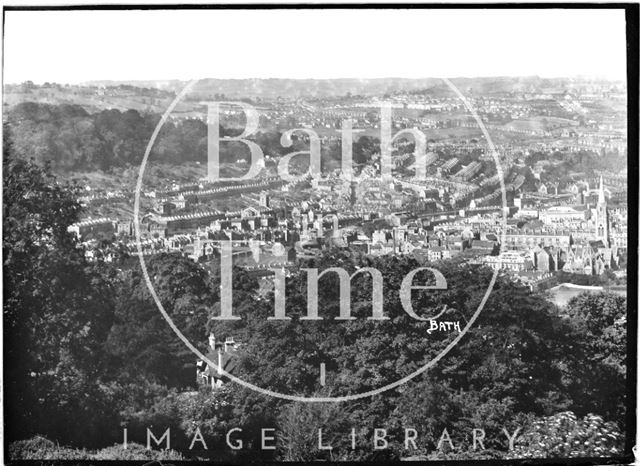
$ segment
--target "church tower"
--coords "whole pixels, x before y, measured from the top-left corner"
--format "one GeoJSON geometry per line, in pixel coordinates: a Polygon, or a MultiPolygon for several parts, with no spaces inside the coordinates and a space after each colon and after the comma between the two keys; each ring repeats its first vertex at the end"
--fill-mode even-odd
{"type": "Polygon", "coordinates": [[[606,247],[609,247],[608,226],[607,206],[605,196],[602,176],[601,175],[598,193],[598,201],[596,207],[595,223],[596,229],[596,240],[602,240],[606,247]]]}
{"type": "Polygon", "coordinates": [[[267,193],[263,191],[263,192],[260,193],[259,204],[260,207],[264,207],[269,208],[270,206],[270,199],[268,193],[267,193]]]}

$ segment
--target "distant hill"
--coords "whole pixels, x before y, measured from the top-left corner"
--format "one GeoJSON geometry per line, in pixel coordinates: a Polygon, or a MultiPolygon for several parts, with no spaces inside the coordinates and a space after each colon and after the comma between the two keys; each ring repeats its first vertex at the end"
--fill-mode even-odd
{"type": "MultiPolygon", "coordinates": [[[[265,98],[290,97],[323,97],[342,96],[348,93],[355,95],[382,95],[386,93],[424,91],[428,94],[438,94],[449,88],[441,78],[391,78],[359,79],[350,78],[330,79],[278,79],[274,78],[264,79],[259,78],[247,79],[219,79],[211,78],[200,80],[195,88],[198,92],[209,94],[223,94],[230,97],[260,97],[265,98]]],[[[488,94],[518,92],[538,92],[552,88],[568,88],[605,81],[596,81],[584,78],[543,78],[536,76],[526,76],[522,77],[477,77],[473,78],[459,77],[450,79],[461,91],[488,94]]],[[[90,86],[107,86],[128,85],[143,88],[155,88],[178,93],[188,81],[172,80],[147,80],[145,81],[91,81],[83,84],[90,86]]]]}
{"type": "MultiPolygon", "coordinates": [[[[218,79],[211,78],[200,80],[193,90],[204,94],[223,94],[230,97],[260,97],[264,98],[317,97],[341,96],[350,93],[356,95],[376,95],[404,90],[413,90],[430,87],[438,84],[440,80],[431,78],[421,79],[388,78],[374,79],[255,79],[218,79]]],[[[83,84],[91,86],[113,86],[123,84],[139,87],[154,87],[165,90],[179,91],[186,85],[187,81],[152,81],[91,81],[83,84]]]]}
{"type": "MultiPolygon", "coordinates": [[[[422,78],[418,79],[402,78],[355,79],[349,78],[337,79],[219,79],[200,79],[193,91],[204,94],[223,94],[229,97],[293,98],[300,97],[329,97],[342,96],[347,94],[367,96],[389,94],[400,92],[424,91],[429,94],[439,95],[444,91],[451,92],[441,78],[422,78]]],[[[522,92],[548,86],[556,86],[568,83],[569,79],[543,79],[536,76],[530,77],[504,77],[456,78],[450,79],[455,85],[466,91],[470,88],[475,92],[486,94],[491,93],[522,92]]],[[[115,86],[123,84],[138,87],[155,88],[176,92],[182,89],[188,82],[175,80],[163,81],[91,81],[83,84],[90,86],[115,86]]]]}
{"type": "MultiPolygon", "coordinates": [[[[204,100],[274,99],[281,98],[287,99],[334,98],[348,95],[357,96],[382,96],[400,93],[413,93],[426,95],[436,98],[454,96],[447,84],[440,78],[318,79],[210,79],[199,80],[192,90],[178,105],[175,111],[186,115],[204,100]]],[[[24,102],[35,102],[53,104],[77,104],[91,112],[107,109],[117,109],[123,111],[130,109],[148,113],[162,113],[188,81],[172,80],[119,81],[101,80],[86,82],[80,85],[65,85],[50,83],[38,86],[31,83],[5,84],[3,104],[8,108],[24,102]]],[[[560,93],[569,89],[604,83],[613,84],[609,82],[572,78],[542,78],[535,76],[522,77],[451,78],[452,82],[466,95],[498,96],[514,93],[560,93]]]]}

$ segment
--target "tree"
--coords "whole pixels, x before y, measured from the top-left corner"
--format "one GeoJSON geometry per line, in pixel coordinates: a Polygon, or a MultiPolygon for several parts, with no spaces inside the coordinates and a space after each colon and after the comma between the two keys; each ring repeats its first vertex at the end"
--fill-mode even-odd
{"type": "Polygon", "coordinates": [[[359,163],[368,163],[373,155],[375,153],[380,151],[380,143],[379,139],[371,137],[365,135],[358,138],[354,143],[353,152],[353,156],[354,162],[359,163]]]}
{"type": "MultiPolygon", "coordinates": [[[[325,363],[327,372],[326,387],[334,396],[359,393],[381,387],[415,371],[439,354],[455,335],[436,332],[428,334],[430,323],[414,321],[402,308],[398,292],[403,276],[420,265],[409,257],[386,257],[374,258],[329,249],[318,259],[301,265],[320,269],[339,266],[351,273],[363,267],[373,267],[381,271],[384,281],[384,312],[390,319],[386,321],[369,321],[365,318],[371,315],[371,280],[367,274],[357,274],[352,281],[351,305],[353,321],[333,321],[339,314],[339,283],[334,273],[320,279],[318,291],[320,312],[324,320],[304,322],[298,318],[307,313],[306,274],[295,270],[286,282],[286,306],[288,321],[268,321],[273,314],[273,294],[265,300],[252,299],[250,303],[233,311],[243,319],[233,323],[236,339],[242,342],[236,375],[259,386],[284,393],[310,396],[322,388],[319,384],[319,365],[325,363]]],[[[434,432],[451,422],[467,430],[471,424],[458,419],[491,420],[491,425],[499,431],[501,424],[511,422],[516,413],[551,414],[569,406],[572,400],[566,396],[565,373],[568,352],[576,351],[567,341],[568,323],[558,315],[555,307],[541,296],[511,282],[507,276],[499,276],[483,312],[465,337],[429,373],[385,394],[348,404],[349,421],[355,425],[388,425],[391,449],[385,453],[398,457],[404,424],[406,420],[429,432],[434,432]]],[[[463,327],[482,300],[492,275],[492,270],[463,264],[456,260],[433,264],[447,278],[447,290],[413,292],[413,306],[421,316],[434,316],[447,305],[443,320],[459,320],[463,327]]],[[[357,450],[362,458],[372,458],[369,445],[357,450]]],[[[415,282],[432,280],[428,275],[417,275],[415,282]]]]}
{"type": "MultiPolygon", "coordinates": [[[[195,356],[176,335],[162,315],[153,300],[141,271],[135,268],[124,276],[117,293],[115,322],[108,339],[109,352],[114,358],[112,369],[117,370],[122,380],[143,379],[172,387],[188,387],[195,383],[195,356]]],[[[203,348],[206,343],[206,325],[218,295],[211,278],[206,271],[191,260],[174,254],[161,254],[149,260],[146,265],[156,293],[174,323],[193,344],[203,348]]]]}
{"type": "Polygon", "coordinates": [[[92,266],[86,263],[67,227],[78,218],[80,207],[75,199],[76,187],[58,183],[48,170],[16,156],[8,135],[9,130],[5,125],[5,143],[3,147],[3,190],[4,206],[3,229],[3,315],[5,328],[4,353],[8,363],[5,367],[5,391],[7,399],[7,420],[13,428],[9,433],[14,439],[34,433],[52,434],[72,442],[90,441],[96,433],[89,419],[99,415],[109,416],[99,382],[104,368],[104,343],[112,321],[113,274],[102,266],[92,266]]]}
{"type": "Polygon", "coordinates": [[[278,429],[277,433],[280,453],[282,461],[311,461],[321,459],[342,461],[352,459],[348,455],[351,440],[348,434],[351,432],[350,415],[348,407],[333,403],[306,403],[294,402],[284,406],[278,417],[278,429]],[[319,430],[322,430],[322,444],[331,446],[332,450],[319,450],[319,430]]]}
{"type": "Polygon", "coordinates": [[[623,428],[626,410],[626,366],[627,338],[626,321],[627,301],[625,297],[606,292],[597,294],[584,293],[573,298],[568,302],[566,311],[576,332],[572,337],[576,342],[577,356],[574,364],[570,365],[572,377],[571,391],[578,392],[582,395],[575,395],[576,405],[575,412],[582,415],[594,411],[608,419],[616,419],[623,428]]]}

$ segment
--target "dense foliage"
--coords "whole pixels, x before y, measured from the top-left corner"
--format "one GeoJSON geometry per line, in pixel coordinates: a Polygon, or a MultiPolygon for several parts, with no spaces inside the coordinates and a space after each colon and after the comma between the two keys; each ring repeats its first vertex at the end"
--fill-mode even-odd
{"type": "Polygon", "coordinates": [[[519,445],[509,456],[516,458],[529,458],[552,457],[564,458],[577,457],[597,457],[606,454],[615,455],[620,453],[619,446],[622,438],[614,423],[605,423],[601,416],[588,415],[581,419],[577,418],[572,412],[563,412],[555,415],[536,420],[525,433],[519,445]]]}
{"type": "MultiPolygon", "coordinates": [[[[103,170],[130,165],[139,165],[152,134],[161,117],[153,113],[140,113],[135,110],[120,111],[116,109],[104,110],[91,114],[80,106],[68,104],[52,105],[30,102],[26,102],[15,106],[8,113],[8,120],[11,126],[17,152],[28,155],[40,164],[49,162],[56,171],[62,172],[72,170],[103,170]]],[[[189,119],[178,123],[169,120],[163,125],[152,151],[153,160],[174,163],[206,160],[207,142],[207,128],[205,122],[197,119],[189,119]]],[[[243,145],[225,144],[221,146],[221,161],[235,161],[234,152],[243,153],[243,145]]],[[[279,141],[279,134],[258,134],[257,138],[262,146],[275,146],[275,137],[279,141]]],[[[221,136],[237,134],[238,130],[221,127],[221,136]]]]}
{"type": "Polygon", "coordinates": [[[64,441],[86,442],[100,435],[100,427],[93,424],[82,425],[62,421],[70,416],[86,419],[99,414],[111,422],[113,417],[99,383],[105,368],[104,346],[113,322],[113,303],[114,281],[113,272],[100,264],[88,265],[67,232],[67,226],[78,218],[79,206],[75,199],[73,187],[61,185],[47,172],[22,159],[12,156],[10,142],[4,145],[3,172],[3,193],[4,205],[3,228],[3,302],[5,371],[6,415],[14,436],[33,433],[34,426],[43,433],[57,431],[64,441]]]}
{"type": "MultiPolygon", "coordinates": [[[[104,110],[91,114],[80,106],[68,104],[54,105],[30,102],[24,102],[8,110],[7,120],[10,124],[17,154],[26,154],[40,165],[49,163],[56,172],[107,170],[117,167],[139,166],[153,132],[160,120],[160,115],[153,113],[141,113],[135,110],[122,111],[115,109],[104,110]]],[[[207,160],[207,127],[205,121],[196,118],[179,121],[168,120],[164,123],[152,148],[151,157],[153,161],[174,164],[207,160]]],[[[258,144],[266,155],[277,156],[300,150],[308,150],[308,144],[294,135],[292,147],[284,148],[281,143],[281,133],[274,130],[260,130],[249,138],[258,144]]],[[[354,160],[361,163],[369,160],[373,153],[379,150],[379,141],[365,136],[354,144],[354,160]]],[[[249,153],[245,145],[238,142],[230,142],[220,145],[220,161],[233,162],[243,158],[248,159],[249,153]]],[[[220,127],[220,137],[239,135],[243,128],[237,126],[238,122],[228,122],[220,127]]],[[[339,159],[340,147],[323,148],[323,155],[339,159]]]]}

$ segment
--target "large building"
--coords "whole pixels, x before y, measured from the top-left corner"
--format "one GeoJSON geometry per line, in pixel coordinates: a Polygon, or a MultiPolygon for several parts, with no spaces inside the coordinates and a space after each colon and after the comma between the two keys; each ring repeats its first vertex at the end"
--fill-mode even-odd
{"type": "Polygon", "coordinates": [[[539,211],[539,219],[543,222],[548,224],[577,222],[585,220],[586,216],[585,210],[578,209],[572,206],[555,206],[539,211]]]}
{"type": "Polygon", "coordinates": [[[545,231],[541,230],[529,230],[525,229],[505,234],[504,237],[505,241],[504,248],[508,250],[521,250],[534,249],[537,247],[555,247],[565,249],[569,247],[572,241],[572,235],[566,230],[545,231]]]}
{"type": "Polygon", "coordinates": [[[534,265],[529,255],[523,252],[515,251],[507,251],[495,256],[484,256],[480,262],[495,270],[507,270],[515,272],[524,271],[533,269],[534,265]]]}

